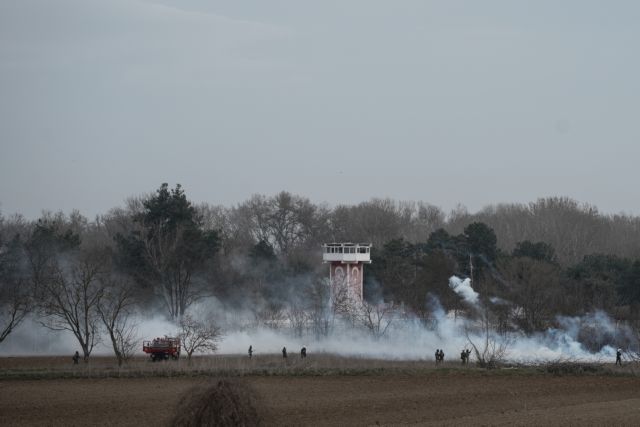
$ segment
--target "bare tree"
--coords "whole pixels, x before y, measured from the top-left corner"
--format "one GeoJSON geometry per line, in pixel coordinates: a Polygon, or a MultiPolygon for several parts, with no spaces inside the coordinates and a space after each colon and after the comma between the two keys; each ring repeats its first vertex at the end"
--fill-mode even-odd
{"type": "Polygon", "coordinates": [[[492,323],[492,316],[488,308],[483,308],[481,316],[477,323],[473,324],[468,319],[464,329],[465,335],[475,354],[477,366],[485,368],[494,368],[504,361],[507,354],[510,342],[507,336],[497,334],[492,323]]]}
{"type": "Polygon", "coordinates": [[[32,308],[31,288],[26,271],[26,260],[23,249],[22,243],[18,234],[14,235],[5,245],[2,241],[2,233],[0,233],[0,343],[21,323],[32,308]]]}
{"type": "Polygon", "coordinates": [[[195,319],[189,314],[183,316],[179,323],[180,330],[178,335],[181,340],[183,348],[187,354],[187,357],[190,362],[193,353],[197,351],[199,352],[210,351],[215,352],[218,348],[218,343],[222,338],[222,332],[220,327],[212,320],[199,321],[195,319]]]}
{"type": "Polygon", "coordinates": [[[29,295],[25,290],[29,283],[23,280],[13,281],[7,281],[0,279],[0,343],[4,341],[7,337],[15,328],[19,326],[31,309],[31,300],[29,295]]]}
{"type": "Polygon", "coordinates": [[[254,195],[231,212],[232,221],[235,225],[237,238],[247,241],[247,233],[253,242],[265,242],[275,249],[278,254],[287,255],[295,248],[299,247],[311,240],[320,240],[320,235],[328,230],[329,212],[326,207],[319,207],[313,204],[306,198],[283,191],[272,197],[254,195]]]}
{"type": "Polygon", "coordinates": [[[341,282],[335,280],[331,283],[330,292],[330,306],[333,320],[340,319],[355,325],[358,320],[359,309],[358,305],[359,301],[352,293],[346,283],[346,278],[341,282]]]}
{"type": "Polygon", "coordinates": [[[384,336],[394,319],[395,308],[392,303],[371,303],[364,301],[359,306],[358,318],[363,326],[371,333],[374,338],[378,339],[384,336]]]}
{"type": "Polygon", "coordinates": [[[308,306],[308,314],[314,334],[318,337],[327,336],[333,326],[334,317],[331,308],[331,297],[330,295],[331,289],[328,278],[314,280],[306,290],[305,296],[308,306]]]}
{"type": "Polygon", "coordinates": [[[291,328],[296,336],[302,336],[304,330],[307,323],[308,315],[303,304],[303,302],[296,298],[292,299],[294,300],[288,302],[285,312],[291,328]]]}
{"type": "Polygon", "coordinates": [[[160,224],[149,224],[146,228],[151,230],[151,238],[144,240],[144,255],[156,281],[160,285],[153,288],[159,294],[172,317],[179,318],[186,309],[198,299],[202,297],[201,293],[194,289],[194,283],[192,279],[193,270],[189,265],[191,260],[178,254],[186,244],[182,227],[178,226],[173,230],[168,230],[160,224]]]}
{"type": "Polygon", "coordinates": [[[97,310],[110,338],[113,350],[120,366],[132,357],[137,344],[137,326],[131,321],[132,310],[135,303],[134,288],[131,280],[111,274],[100,280],[103,288],[103,293],[102,297],[96,306],[97,310]]]}
{"type": "Polygon", "coordinates": [[[257,326],[265,326],[272,329],[278,329],[283,326],[286,320],[286,315],[282,304],[272,301],[258,300],[253,306],[253,311],[254,319],[257,326]]]}
{"type": "Polygon", "coordinates": [[[60,263],[53,278],[42,283],[42,297],[40,301],[40,308],[43,319],[41,323],[49,329],[62,331],[66,330],[72,332],[78,341],[83,351],[85,361],[87,361],[94,347],[99,341],[100,318],[97,309],[104,292],[99,279],[103,273],[104,256],[99,250],[94,250],[80,253],[76,258],[60,263]]]}

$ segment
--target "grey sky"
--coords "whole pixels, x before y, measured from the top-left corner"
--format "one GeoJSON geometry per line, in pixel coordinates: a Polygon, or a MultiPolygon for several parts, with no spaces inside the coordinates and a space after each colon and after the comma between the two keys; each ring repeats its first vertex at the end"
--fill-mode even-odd
{"type": "Polygon", "coordinates": [[[5,214],[20,212],[33,218],[43,209],[68,211],[76,207],[89,217],[121,204],[125,197],[155,190],[161,182],[182,183],[192,200],[232,205],[256,193],[272,194],[283,189],[310,197],[314,202],[355,203],[375,196],[427,201],[448,210],[460,201],[474,211],[490,203],[531,201],[543,196],[566,195],[598,206],[602,211],[640,213],[638,192],[640,141],[640,3],[635,1],[451,1],[240,1],[0,0],[0,208],[5,214]]]}

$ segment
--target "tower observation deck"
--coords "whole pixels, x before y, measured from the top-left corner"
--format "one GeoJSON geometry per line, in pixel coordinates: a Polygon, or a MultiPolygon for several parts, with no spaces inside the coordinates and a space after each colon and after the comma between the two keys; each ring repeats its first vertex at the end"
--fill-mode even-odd
{"type": "Polygon", "coordinates": [[[330,269],[329,274],[332,292],[338,292],[344,289],[350,295],[362,301],[363,297],[363,264],[371,263],[370,254],[372,244],[354,243],[329,243],[323,245],[323,263],[330,263],[330,269]]]}

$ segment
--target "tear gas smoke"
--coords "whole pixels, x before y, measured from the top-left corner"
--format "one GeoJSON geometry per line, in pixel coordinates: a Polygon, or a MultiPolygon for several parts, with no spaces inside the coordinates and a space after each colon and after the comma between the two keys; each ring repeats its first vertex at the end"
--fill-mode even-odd
{"type": "MultiPolygon", "coordinates": [[[[224,334],[218,353],[246,355],[249,345],[253,346],[254,354],[278,354],[284,346],[293,354],[305,346],[310,354],[323,352],[358,357],[433,361],[434,349],[444,349],[446,360],[459,361],[460,350],[470,347],[465,331],[471,340],[482,342],[482,334],[470,332],[475,321],[461,313],[446,312],[435,297],[429,296],[427,303],[431,316],[428,322],[398,310],[389,313],[391,324],[384,337],[375,338],[368,330],[348,322],[336,322],[328,336],[318,338],[308,331],[297,337],[285,320],[278,329],[256,325],[255,313],[250,310],[226,310],[223,304],[213,298],[202,301],[191,309],[197,319],[213,314],[223,328],[224,334]]],[[[581,317],[558,317],[556,328],[528,336],[517,331],[509,337],[507,360],[517,362],[538,362],[562,359],[593,361],[615,358],[615,347],[637,345],[634,335],[628,327],[615,324],[603,311],[581,317]]],[[[79,347],[72,334],[48,330],[29,318],[0,345],[0,355],[70,355],[79,347]]],[[[176,325],[159,316],[136,319],[141,355],[142,340],[177,333],[176,325]]],[[[449,281],[451,288],[462,297],[464,301],[477,309],[481,307],[480,295],[471,288],[469,280],[453,276],[449,281]]],[[[93,355],[112,355],[107,336],[94,350],[93,355]]],[[[492,338],[499,340],[505,338],[493,333],[492,338]]],[[[502,299],[499,304],[511,304],[502,299]]]]}
{"type": "Polygon", "coordinates": [[[479,294],[473,290],[471,286],[471,282],[469,278],[463,280],[453,275],[449,280],[449,287],[457,294],[462,297],[464,301],[475,307],[477,306],[478,302],[479,294]]]}

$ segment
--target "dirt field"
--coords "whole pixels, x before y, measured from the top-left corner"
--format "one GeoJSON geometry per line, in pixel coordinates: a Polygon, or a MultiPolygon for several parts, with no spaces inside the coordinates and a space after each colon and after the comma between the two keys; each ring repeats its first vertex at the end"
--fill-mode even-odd
{"type": "MultiPolygon", "coordinates": [[[[402,370],[386,369],[373,374],[310,376],[274,375],[249,375],[242,378],[255,388],[267,411],[266,420],[269,425],[374,425],[378,424],[471,425],[640,425],[640,378],[629,376],[556,376],[505,371],[486,371],[454,369],[428,369],[409,374],[402,370]]],[[[180,396],[193,386],[212,380],[206,377],[177,377],[46,379],[25,379],[0,379],[0,425],[166,425],[180,396]]],[[[46,359],[0,359],[0,374],[28,367],[37,368],[45,365],[46,359]]],[[[47,367],[53,369],[49,359],[47,367]]]]}

